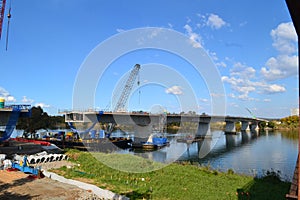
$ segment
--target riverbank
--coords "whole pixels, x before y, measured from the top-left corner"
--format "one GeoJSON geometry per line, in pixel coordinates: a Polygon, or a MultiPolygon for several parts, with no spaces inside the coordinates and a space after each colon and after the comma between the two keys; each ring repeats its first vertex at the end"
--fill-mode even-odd
{"type": "Polygon", "coordinates": [[[90,183],[100,187],[128,197],[132,199],[224,199],[270,199],[274,200],[279,199],[285,199],[285,194],[288,193],[290,183],[284,182],[280,180],[275,172],[268,172],[264,178],[257,178],[235,174],[230,170],[226,173],[221,173],[217,171],[206,168],[194,166],[187,163],[181,164],[171,164],[164,167],[159,163],[155,163],[151,161],[143,159],[137,159],[131,155],[108,154],[98,153],[93,155],[105,162],[109,161],[109,166],[119,166],[130,171],[130,168],[141,169],[157,169],[152,171],[139,173],[129,172],[122,172],[107,166],[100,162],[88,152],[81,152],[72,150],[67,153],[72,161],[76,163],[72,168],[63,167],[53,171],[65,177],[90,183]]]}

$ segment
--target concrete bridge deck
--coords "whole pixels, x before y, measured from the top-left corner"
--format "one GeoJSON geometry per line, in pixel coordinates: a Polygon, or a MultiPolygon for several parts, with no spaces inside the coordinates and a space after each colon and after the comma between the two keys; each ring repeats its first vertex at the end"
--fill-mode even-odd
{"type": "Polygon", "coordinates": [[[128,125],[136,125],[137,128],[146,126],[151,127],[156,126],[162,126],[166,124],[174,123],[181,123],[188,122],[195,123],[199,124],[197,135],[204,135],[209,134],[210,130],[210,122],[225,122],[226,124],[225,132],[230,133],[235,133],[236,129],[235,124],[239,121],[242,125],[242,130],[251,130],[258,129],[258,124],[262,122],[268,122],[267,120],[263,119],[252,118],[235,116],[218,116],[202,115],[180,114],[156,114],[144,112],[116,112],[82,111],[64,111],[59,113],[65,115],[65,121],[68,122],[75,123],[94,122],[98,121],[104,123],[110,123],[128,125]]]}

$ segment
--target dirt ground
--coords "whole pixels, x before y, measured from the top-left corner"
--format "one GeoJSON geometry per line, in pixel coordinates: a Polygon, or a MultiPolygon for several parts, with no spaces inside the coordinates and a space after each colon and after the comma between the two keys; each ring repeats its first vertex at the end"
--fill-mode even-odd
{"type": "MultiPolygon", "coordinates": [[[[77,199],[82,200],[91,199],[95,200],[100,199],[90,191],[87,191],[74,186],[58,182],[53,180],[46,177],[39,179],[33,178],[27,174],[19,171],[14,171],[0,170],[0,200],[25,200],[29,199],[40,200],[72,200],[77,199]]],[[[63,165],[68,165],[67,161],[62,161],[59,163],[50,163],[54,166],[49,166],[45,165],[44,168],[56,168],[63,165]]]]}

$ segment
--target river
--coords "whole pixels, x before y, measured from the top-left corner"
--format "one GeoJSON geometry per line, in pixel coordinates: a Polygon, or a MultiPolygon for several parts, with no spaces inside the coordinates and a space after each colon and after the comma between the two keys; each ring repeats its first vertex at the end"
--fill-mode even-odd
{"type": "MultiPolygon", "coordinates": [[[[170,145],[159,150],[151,152],[136,152],[129,149],[117,151],[118,153],[133,154],[156,161],[166,163],[170,163],[176,161],[186,161],[210,167],[213,169],[221,171],[233,170],[235,173],[244,174],[255,176],[262,176],[267,170],[271,171],[280,172],[281,179],[291,181],[296,163],[298,150],[298,131],[270,131],[250,133],[250,132],[237,133],[236,135],[225,135],[223,131],[215,130],[210,133],[212,133],[212,138],[190,144],[183,143],[177,141],[179,135],[168,134],[168,138],[170,145]]],[[[20,135],[21,131],[15,131],[13,136],[20,135]]]]}
{"type": "Polygon", "coordinates": [[[296,162],[298,150],[298,132],[296,131],[285,132],[275,131],[268,131],[257,133],[244,132],[233,135],[226,135],[221,131],[212,131],[212,138],[200,142],[196,142],[189,145],[185,143],[178,143],[176,137],[168,136],[171,145],[160,150],[152,152],[140,153],[128,151],[121,151],[124,153],[129,153],[153,159],[153,160],[161,162],[171,162],[176,159],[180,161],[190,161],[222,171],[226,171],[231,168],[236,173],[256,176],[260,176],[269,171],[274,171],[280,174],[281,178],[291,182],[296,162]]]}

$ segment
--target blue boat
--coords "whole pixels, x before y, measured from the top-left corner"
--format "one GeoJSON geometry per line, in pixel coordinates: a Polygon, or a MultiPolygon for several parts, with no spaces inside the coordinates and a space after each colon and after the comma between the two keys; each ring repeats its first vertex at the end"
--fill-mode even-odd
{"type": "Polygon", "coordinates": [[[166,137],[165,138],[162,134],[154,133],[152,134],[151,134],[146,142],[134,143],[132,143],[132,148],[141,148],[145,150],[153,150],[162,148],[168,145],[169,143],[166,137]]]}

